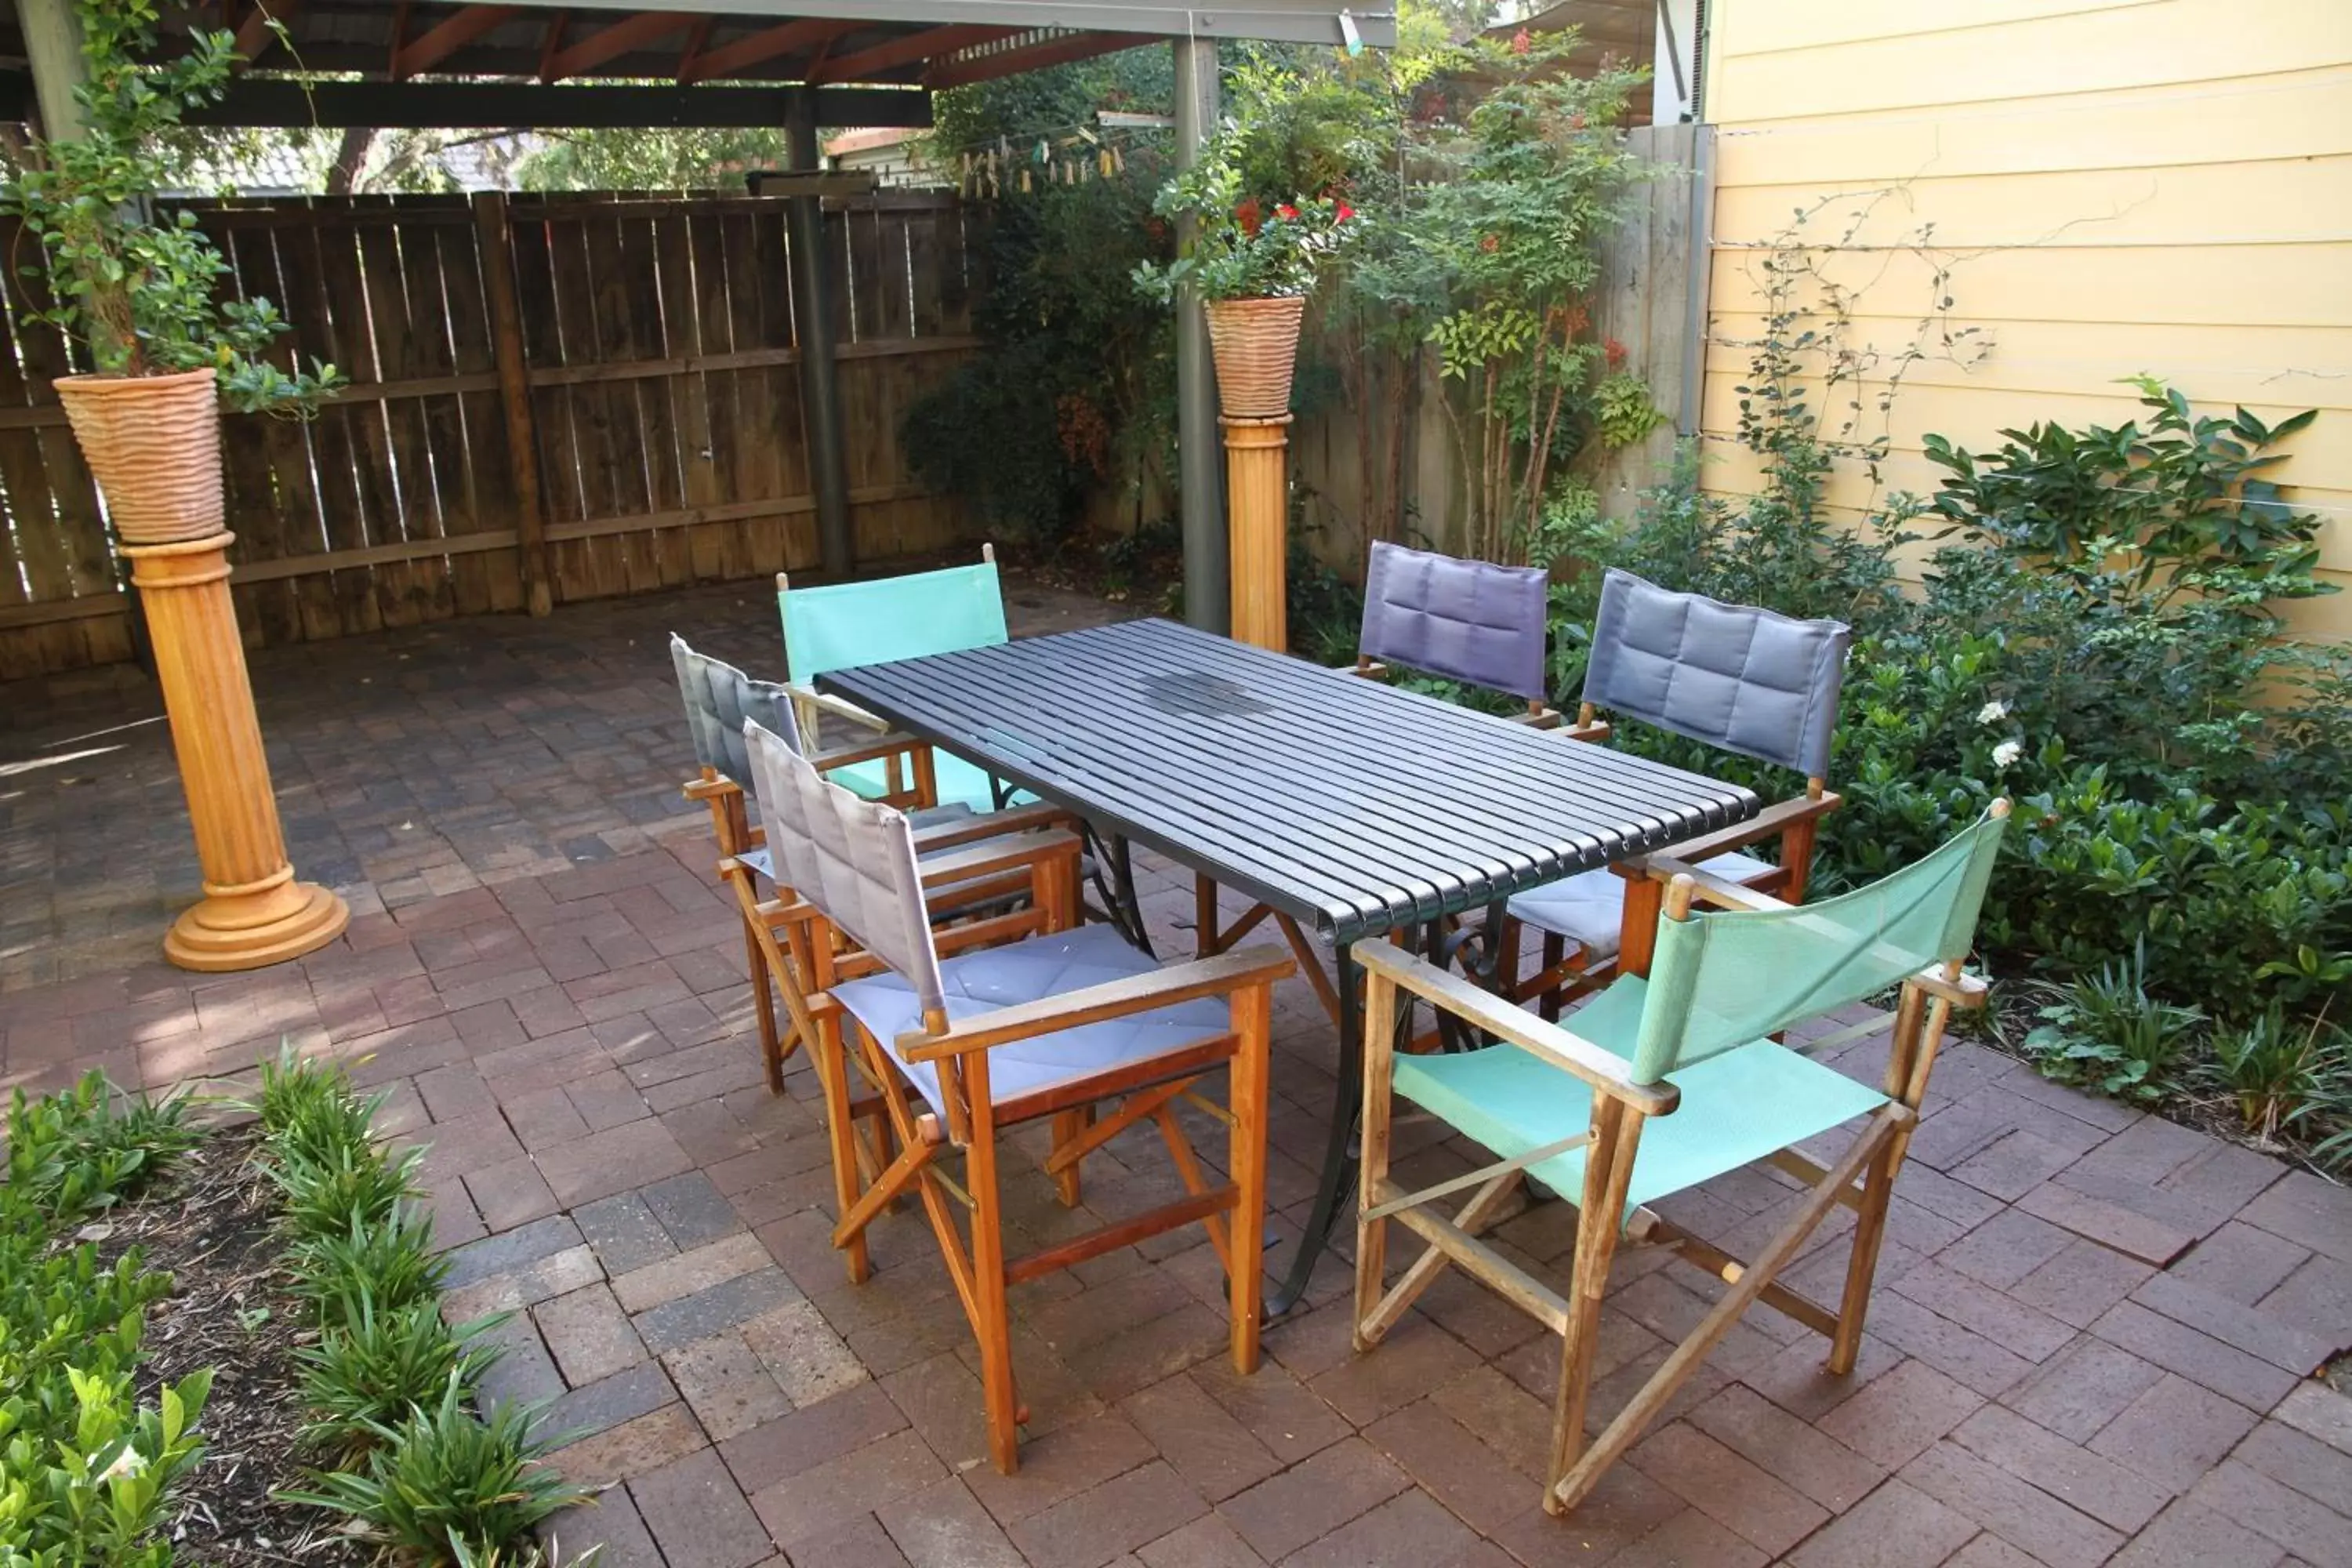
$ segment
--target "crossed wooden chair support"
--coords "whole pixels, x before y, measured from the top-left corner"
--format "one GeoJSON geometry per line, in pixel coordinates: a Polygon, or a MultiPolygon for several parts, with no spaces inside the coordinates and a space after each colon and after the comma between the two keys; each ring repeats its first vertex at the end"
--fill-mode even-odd
{"type": "MultiPolygon", "coordinates": [[[[1570,1510],[1641,1435],[1741,1315],[1759,1300],[1829,1340],[1829,1371],[1850,1373],[1860,1346],[1890,1199],[1952,1010],[1982,1006],[1987,986],[1948,957],[1901,977],[1882,1095],[1846,1150],[1825,1166],[1786,1142],[1730,1163],[1759,1157],[1807,1184],[1782,1227],[1753,1259],[1738,1259],[1630,1201],[1645,1127],[1684,1108],[1682,1089],[1661,1075],[1643,1080],[1627,1032],[1601,1046],[1386,942],[1364,942],[1354,952],[1367,972],[1366,1087],[1357,1250],[1355,1348],[1370,1352],[1449,1266],[1461,1268],[1564,1341],[1543,1504],[1555,1515],[1570,1510]],[[1396,1024],[1400,991],[1454,1014],[1471,1026],[1542,1065],[1522,1076],[1518,1098],[1541,1097],[1546,1068],[1579,1080],[1591,1093],[1590,1124],[1502,1140],[1508,1156],[1451,1180],[1409,1192],[1391,1176],[1391,1089],[1399,1062],[1396,1024]],[[1615,1254],[1622,1244],[1665,1247],[1728,1286],[1704,1319],[1590,1441],[1586,1417],[1602,1306],[1615,1254]],[[1512,1211],[1508,1201],[1535,1167],[1581,1153],[1579,1225],[1570,1276],[1564,1294],[1480,1238],[1512,1211]],[[1832,1310],[1780,1284],[1780,1279],[1831,1211],[1842,1205],[1854,1211],[1853,1240],[1841,1300],[1832,1310]],[[1387,1274],[1391,1222],[1409,1230],[1425,1247],[1392,1281],[1387,1274]]],[[[1643,884],[1661,891],[1667,922],[1691,921],[1695,903],[1727,911],[1809,913],[1673,858],[1654,856],[1633,867],[1643,884]]],[[[1999,802],[1979,830],[1974,890],[1958,893],[1961,917],[1942,945],[1964,951],[2007,805],[1999,802]]],[[[1832,1091],[1831,1110],[1798,1130],[1853,1120],[1860,1106],[1832,1091]]],[[[1837,1083],[1829,1069],[1801,1063],[1794,1070],[1837,1083]]],[[[1746,1108],[1717,1105],[1711,1112],[1736,1123],[1746,1108]]],[[[1793,1054],[1763,1040],[1744,1049],[1793,1054]]],[[[1687,1184],[1651,1182],[1664,1192],[1687,1184]]]]}
{"type": "MultiPolygon", "coordinates": [[[[1258,1362],[1272,984],[1292,970],[1288,955],[1265,948],[1163,969],[1150,967],[1121,978],[950,1019],[943,1007],[925,1007],[916,1027],[881,1040],[836,994],[845,984],[898,972],[898,965],[864,945],[818,901],[789,890],[759,900],[751,876],[728,870],[767,970],[785,1000],[793,1036],[809,1042],[825,1107],[838,1218],[831,1237],[854,1283],[870,1277],[867,1229],[901,1197],[916,1198],[937,1237],[955,1293],[979,1343],[992,1460],[1008,1474],[1017,1466],[1018,1426],[1028,1418],[1016,1395],[1007,1300],[1009,1287],[1188,1224],[1202,1224],[1229,1281],[1231,1356],[1237,1371],[1252,1372],[1258,1362]],[[1043,1165],[1066,1206],[1081,1202],[1083,1160],[1128,1130],[1149,1122],[1160,1134],[1184,1195],[1024,1256],[1008,1253],[1000,1141],[1007,1130],[1049,1118],[1052,1142],[1043,1165]],[[992,1051],[1207,998],[1224,999],[1223,1022],[1178,1044],[999,1096],[992,1085],[992,1051]],[[1176,1114],[1181,1101],[1223,1123],[1230,1132],[1223,1180],[1212,1179],[1176,1114]],[[913,1091],[913,1070],[938,1073],[939,1110],[913,1091]],[[1200,1093],[1202,1079],[1222,1070],[1227,1078],[1223,1106],[1200,1093]]],[[[1009,832],[1007,813],[919,835],[920,884],[927,894],[952,889],[1025,893],[1018,907],[929,928],[936,964],[1076,931],[1081,839],[1059,826],[1009,832]]]]}

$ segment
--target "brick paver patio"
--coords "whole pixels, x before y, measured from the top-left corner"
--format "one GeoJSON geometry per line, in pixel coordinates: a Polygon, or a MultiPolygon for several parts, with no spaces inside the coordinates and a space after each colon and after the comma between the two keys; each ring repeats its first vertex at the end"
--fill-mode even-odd
{"type": "MultiPolygon", "coordinates": [[[[777,662],[770,601],[734,587],[568,610],[547,622],[472,621],[257,657],[255,673],[298,864],[353,899],[350,936],[301,963],[250,976],[194,977],[162,966],[152,945],[194,874],[152,697],[123,671],[0,690],[0,1079],[40,1089],[92,1065],[149,1087],[237,1072],[285,1038],[355,1058],[398,1133],[425,1142],[437,1227],[456,1254],[454,1312],[514,1309],[494,1394],[554,1401],[551,1422],[587,1433],[560,1462],[611,1489],[560,1531],[567,1549],[601,1540],[614,1565],[1319,1564],[2096,1564],[2352,1563],[2352,1402],[2307,1374],[2352,1342],[2352,1194],[2274,1160],[2047,1083],[1982,1046],[1948,1047],[1901,1184],[1860,1370],[1843,1382],[1820,1373],[1821,1341],[1759,1307],[1575,1518],[1554,1521],[1535,1507],[1557,1348],[1531,1321],[1454,1278],[1370,1358],[1349,1351],[1345,1259],[1329,1259],[1305,1310],[1268,1329],[1264,1370],[1242,1380],[1223,1365],[1217,1268],[1207,1244],[1181,1232],[1016,1289],[1017,1361],[1033,1418],[1017,1478],[986,1465],[969,1336],[919,1216],[891,1215],[875,1230],[876,1278],[852,1289],[826,1243],[829,1176],[804,1062],[782,1100],[761,1087],[736,917],[711,885],[703,821],[673,794],[688,750],[661,637],[674,625],[759,669],[777,662]]],[[[1278,1005],[1272,1189],[1281,1235],[1295,1236],[1333,1086],[1329,1027],[1301,982],[1278,1005]]],[[[1601,1348],[1603,1419],[1706,1308],[1707,1281],[1661,1258],[1622,1261],[1601,1348]]],[[[1738,1253],[1776,1228],[1792,1185],[1749,1171],[1663,1205],[1677,1223],[1738,1253]]],[[[1131,1212],[1175,1188],[1157,1142],[1132,1135],[1087,1168],[1088,1205],[1131,1212]]],[[[1142,864],[1147,908],[1171,952],[1189,950],[1190,885],[1165,865],[1142,864]]],[[[1521,1254],[1564,1268],[1570,1211],[1545,1203],[1499,1231],[1521,1254]]],[[[1034,1244],[1074,1223],[1034,1173],[1016,1190],[1016,1220],[1034,1244]]],[[[1832,1221],[1794,1282],[1832,1295],[1844,1254],[1832,1221]]],[[[1408,1182],[1467,1168],[1462,1150],[1437,1144],[1411,1156],[1408,1182]]],[[[1030,626],[1085,617],[1084,603],[1020,592],[1030,626]]],[[[1842,1048],[1839,1064],[1874,1077],[1883,1036],[1842,1048]]]]}

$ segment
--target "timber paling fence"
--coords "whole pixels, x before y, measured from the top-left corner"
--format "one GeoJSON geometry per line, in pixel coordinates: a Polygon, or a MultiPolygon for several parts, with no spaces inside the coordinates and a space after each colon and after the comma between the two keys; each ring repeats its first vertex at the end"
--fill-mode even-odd
{"type": "MultiPolygon", "coordinates": [[[[510,197],[479,195],[188,203],[231,265],[230,289],[270,298],[293,322],[287,351],[335,363],[351,381],[312,421],[233,415],[224,420],[224,455],[238,619],[248,645],[279,646],[451,617],[812,568],[820,559],[803,426],[783,198],[608,194],[510,197]]],[[[939,549],[961,537],[961,509],[917,485],[898,438],[904,408],[979,346],[971,320],[982,250],[968,211],[948,195],[888,193],[827,206],[824,227],[856,552],[867,560],[939,549]]],[[[73,367],[58,332],[29,318],[42,303],[21,270],[27,237],[0,226],[0,680],[130,658],[134,631],[94,485],[68,429],[52,383],[73,367]]]]}

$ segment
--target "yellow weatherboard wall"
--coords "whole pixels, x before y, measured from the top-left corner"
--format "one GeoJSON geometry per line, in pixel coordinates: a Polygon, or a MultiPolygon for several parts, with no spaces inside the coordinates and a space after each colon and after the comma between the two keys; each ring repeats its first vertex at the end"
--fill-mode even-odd
{"type": "MultiPolygon", "coordinates": [[[[2315,406],[2322,416],[2286,447],[2293,458],[2273,471],[2294,506],[2323,516],[2322,569],[2347,592],[2294,607],[2300,630],[2352,639],[2352,0],[1715,0],[1703,111],[1717,126],[1714,247],[1703,413],[1709,488],[1736,491],[1754,485],[1756,461],[1733,440],[1752,340],[1760,328],[1756,267],[1798,209],[1834,197],[1800,233],[1825,244],[1863,214],[1851,245],[1825,262],[1827,275],[1856,293],[1852,336],[1888,352],[1911,340],[1935,295],[1933,265],[1901,242],[1932,224],[1931,251],[1948,264],[1953,326],[1980,328],[1993,348],[1973,367],[1928,359],[1909,370],[1882,425],[1892,440],[1884,487],[1930,493],[1941,473],[1921,457],[1921,437],[1935,432],[1979,453],[1998,444],[1997,430],[2041,420],[2114,425],[2135,416],[2135,393],[2116,380],[2144,370],[2178,385],[2203,413],[2242,403],[2267,421],[2315,406]]],[[[1872,495],[1855,465],[1843,463],[1831,499],[1850,510],[1872,495]]]]}

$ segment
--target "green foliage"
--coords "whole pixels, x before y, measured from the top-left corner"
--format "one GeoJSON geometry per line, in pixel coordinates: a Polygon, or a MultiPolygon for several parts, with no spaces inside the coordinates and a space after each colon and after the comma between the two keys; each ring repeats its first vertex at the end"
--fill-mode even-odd
{"type": "Polygon", "coordinates": [[[280,1160],[316,1163],[345,1151],[364,1151],[373,1146],[373,1117],[383,1102],[382,1096],[363,1099],[353,1090],[346,1066],[331,1058],[299,1056],[289,1044],[282,1045],[278,1058],[261,1063],[258,1092],[248,1107],[257,1113],[280,1160]]]}
{"type": "Polygon", "coordinates": [[[170,1293],[170,1278],[148,1270],[136,1249],[102,1268],[92,1243],[56,1246],[57,1233],[126,1197],[192,1142],[181,1100],[117,1110],[103,1078],[94,1073],[68,1093],[33,1102],[17,1093],[9,1115],[9,1181],[0,1188],[0,1563],[42,1568],[163,1568],[171,1562],[171,1544],[156,1538],[169,1489],[194,1460],[201,1446],[193,1430],[210,1384],[202,1372],[159,1391],[158,1404],[142,1407],[132,1392],[148,1305],[170,1293]]]}
{"type": "Polygon", "coordinates": [[[262,1168],[279,1189],[280,1222],[293,1237],[315,1242],[394,1224],[405,1202],[421,1194],[414,1174],[422,1152],[412,1148],[394,1155],[365,1144],[341,1146],[310,1156],[283,1146],[262,1168]]]}
{"type": "Polygon", "coordinates": [[[2241,1026],[2215,1031],[2210,1059],[2201,1070],[2206,1080],[2234,1101],[2245,1131],[2267,1142],[2275,1140],[2282,1131],[2352,1116],[2352,1035],[2322,1016],[2305,1020],[2293,1020],[2275,1002],[2241,1026]]]}
{"type": "Polygon", "coordinates": [[[294,1273],[297,1292],[317,1305],[322,1321],[336,1321],[352,1300],[362,1298],[385,1310],[397,1310],[436,1298],[450,1268],[447,1258],[433,1248],[431,1218],[421,1207],[399,1202],[380,1220],[354,1215],[348,1229],[338,1234],[298,1235],[288,1247],[288,1261],[294,1273]]]}
{"type": "Polygon", "coordinates": [[[471,1413],[460,1375],[452,1373],[435,1405],[414,1405],[397,1422],[364,1421],[355,1426],[371,1443],[363,1469],[316,1474],[308,1489],[283,1495],[352,1518],[369,1537],[404,1560],[425,1565],[455,1564],[515,1547],[542,1521],[590,1496],[540,1462],[550,1443],[530,1434],[535,1411],[517,1402],[504,1403],[487,1421],[471,1413]]]}
{"type": "Polygon", "coordinates": [[[1638,444],[1667,421],[1667,416],[1652,404],[1648,384],[1639,377],[1621,370],[1610,373],[1594,384],[1591,395],[1595,431],[1603,445],[1613,449],[1638,444]]]}
{"type": "Polygon", "coordinates": [[[2128,959],[2118,959],[2054,992],[2052,1001],[2038,1010],[2042,1024],[2025,1037],[2024,1045],[2046,1075],[2063,1082],[2086,1083],[2116,1097],[2151,1101],[2162,1097],[2188,1044],[2190,1031],[2205,1018],[2199,1011],[2161,1001],[2147,994],[2145,945],[2137,944],[2128,959]]]}
{"type": "Polygon", "coordinates": [[[234,38],[227,32],[192,31],[185,52],[156,67],[133,63],[155,43],[156,0],[78,0],[90,80],[75,93],[87,123],[79,134],[37,142],[37,163],[21,166],[0,194],[0,209],[20,217],[39,248],[29,272],[45,278],[49,304],[39,315],[87,347],[93,368],[105,374],[139,375],[214,368],[225,405],[239,410],[310,407],[340,376],[331,364],[302,371],[268,357],[270,343],[287,326],[266,298],[221,298],[226,266],[191,213],[152,216],[152,199],[171,174],[170,143],[186,109],[218,100],[235,66],[234,38]]]}
{"type": "Polygon", "coordinates": [[[334,1300],[327,1314],[333,1320],[315,1345],[298,1347],[294,1353],[303,1367],[303,1398],[314,1415],[307,1433],[312,1441],[349,1455],[365,1450],[379,1431],[397,1424],[412,1406],[428,1405],[453,1381],[469,1398],[500,1352],[497,1346],[475,1342],[478,1334],[506,1320],[507,1313],[453,1327],[442,1320],[437,1299],[427,1297],[399,1305],[383,1304],[362,1281],[334,1300]]]}
{"type": "Polygon", "coordinates": [[[536,144],[514,164],[518,187],[536,191],[674,191],[730,187],[739,195],[751,171],[785,167],[789,161],[786,134],[779,128],[647,128],[576,129],[542,132],[536,144]]]}

